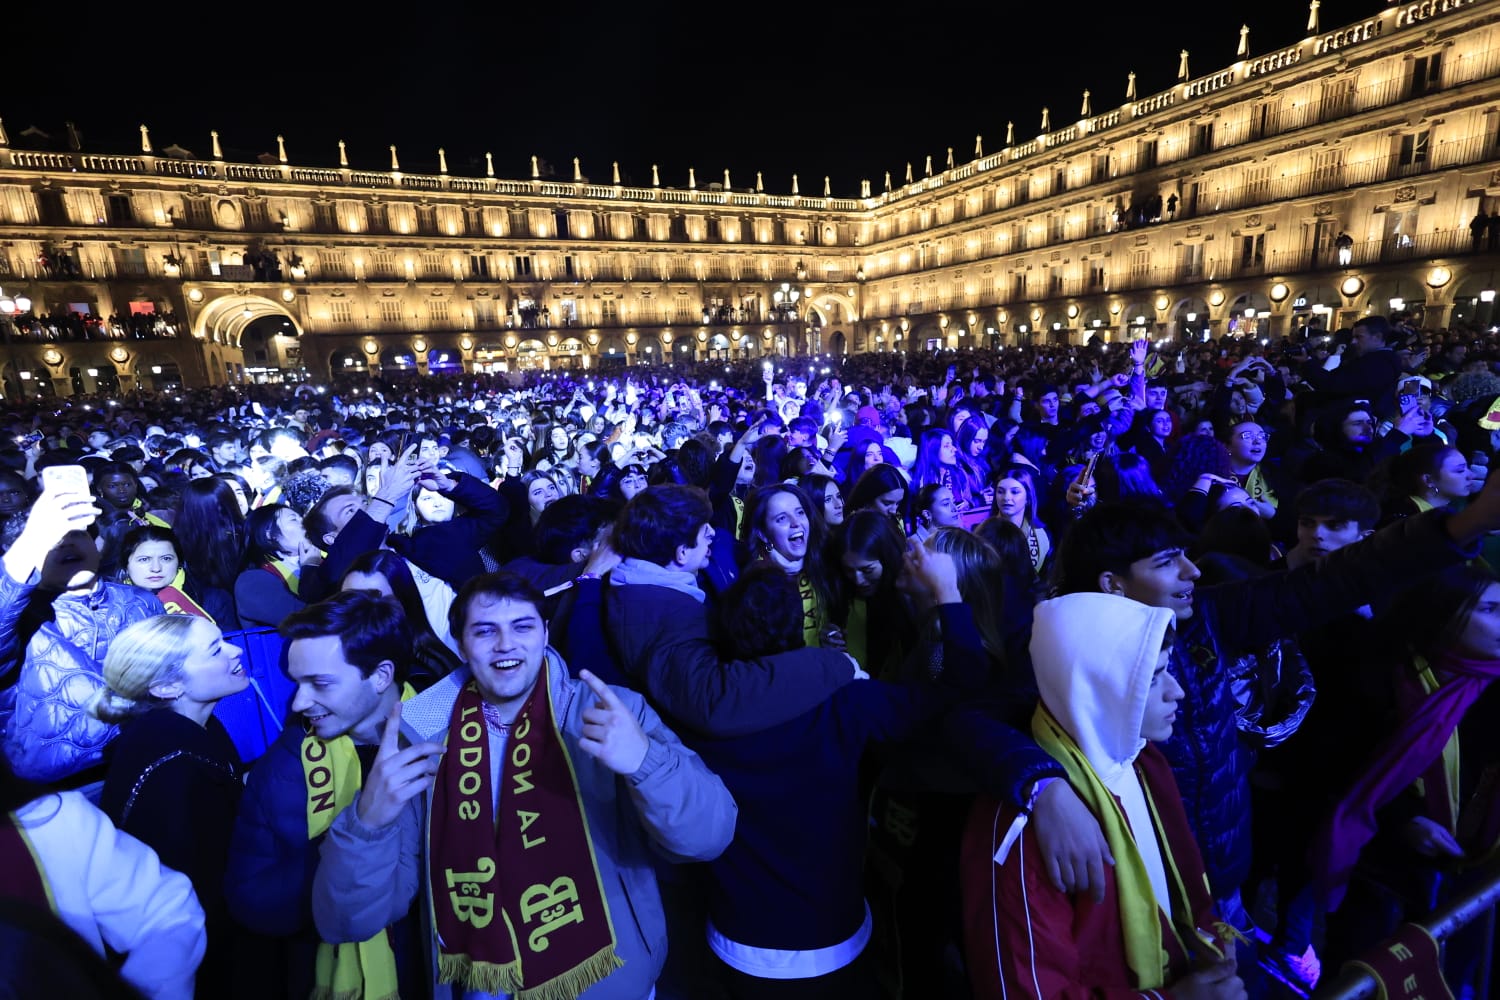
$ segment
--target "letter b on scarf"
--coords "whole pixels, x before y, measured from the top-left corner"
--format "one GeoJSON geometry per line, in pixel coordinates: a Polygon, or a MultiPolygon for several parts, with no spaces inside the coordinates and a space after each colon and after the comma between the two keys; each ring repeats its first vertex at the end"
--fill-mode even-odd
{"type": "Polygon", "coordinates": [[[478,863],[479,871],[472,873],[458,873],[450,869],[444,870],[451,904],[456,918],[470,924],[477,929],[484,929],[493,920],[494,894],[481,892],[480,885],[492,881],[496,872],[496,862],[490,858],[481,858],[478,863]]]}
{"type": "Polygon", "coordinates": [[[583,922],[583,911],[578,904],[578,894],[575,882],[572,878],[564,876],[557,879],[550,885],[539,883],[528,888],[521,898],[522,920],[529,924],[539,915],[543,923],[530,934],[528,944],[533,952],[544,952],[549,945],[547,937],[565,925],[583,922]]]}

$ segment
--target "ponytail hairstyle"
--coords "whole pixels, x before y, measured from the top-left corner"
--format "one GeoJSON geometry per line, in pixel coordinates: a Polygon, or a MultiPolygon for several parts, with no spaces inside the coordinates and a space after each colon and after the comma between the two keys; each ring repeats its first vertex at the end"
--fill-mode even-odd
{"type": "Polygon", "coordinates": [[[130,624],[120,631],[110,643],[103,665],[104,687],[94,698],[89,707],[93,714],[102,721],[115,724],[168,703],[150,694],[153,687],[179,680],[189,645],[188,636],[195,623],[203,620],[196,616],[163,613],[130,624]]]}

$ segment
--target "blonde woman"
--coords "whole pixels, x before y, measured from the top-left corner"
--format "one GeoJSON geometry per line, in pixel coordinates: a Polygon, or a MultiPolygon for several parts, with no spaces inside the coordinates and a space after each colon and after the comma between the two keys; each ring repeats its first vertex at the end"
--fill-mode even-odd
{"type": "Polygon", "coordinates": [[[133,623],[121,631],[110,645],[103,667],[105,685],[92,708],[100,719],[121,725],[99,805],[117,827],[154,849],[164,864],[189,876],[205,913],[209,947],[197,979],[197,997],[219,997],[231,995],[231,943],[238,936],[229,920],[222,888],[232,830],[242,787],[242,762],[224,727],[211,713],[221,699],[244,689],[250,683],[241,661],[241,649],[225,641],[217,625],[199,616],[162,614],[133,623]]]}

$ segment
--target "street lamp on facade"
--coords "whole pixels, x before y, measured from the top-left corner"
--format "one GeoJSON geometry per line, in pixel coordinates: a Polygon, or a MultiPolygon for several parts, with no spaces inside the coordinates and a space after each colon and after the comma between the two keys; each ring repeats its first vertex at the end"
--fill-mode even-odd
{"type": "Polygon", "coordinates": [[[802,294],[798,289],[791,287],[789,283],[783,282],[778,289],[773,292],[772,297],[773,302],[772,319],[776,322],[797,322],[799,313],[798,304],[802,294]]]}

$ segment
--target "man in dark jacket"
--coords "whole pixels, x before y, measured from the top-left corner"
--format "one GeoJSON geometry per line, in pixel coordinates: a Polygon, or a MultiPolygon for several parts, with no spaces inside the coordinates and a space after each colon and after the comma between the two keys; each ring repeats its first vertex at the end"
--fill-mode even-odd
{"type": "Polygon", "coordinates": [[[1312,360],[1304,363],[1299,374],[1304,381],[1320,394],[1323,401],[1330,403],[1340,399],[1384,400],[1392,397],[1398,379],[1402,373],[1402,362],[1390,345],[1395,333],[1386,317],[1370,315],[1361,318],[1352,328],[1350,344],[1339,365],[1331,371],[1324,368],[1325,363],[1312,360]]]}

